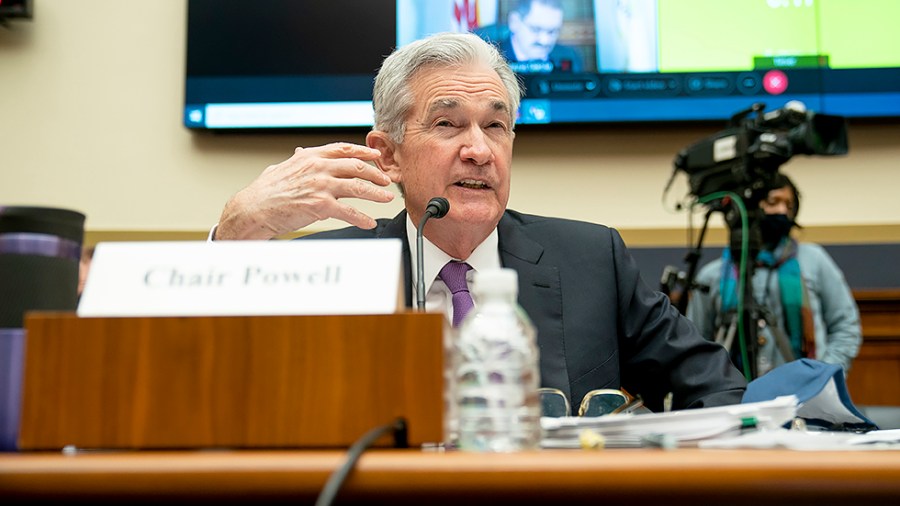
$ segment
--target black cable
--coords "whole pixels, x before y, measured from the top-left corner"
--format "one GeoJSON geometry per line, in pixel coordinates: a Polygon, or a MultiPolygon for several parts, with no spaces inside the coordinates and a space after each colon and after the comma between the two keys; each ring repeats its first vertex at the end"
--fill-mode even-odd
{"type": "Polygon", "coordinates": [[[327,506],[331,505],[347,478],[354,468],[362,453],[379,439],[389,432],[393,433],[395,448],[408,448],[407,425],[405,418],[399,417],[389,424],[382,425],[371,430],[360,438],[348,449],[347,458],[343,465],[336,469],[330,476],[319,495],[315,504],[317,506],[327,506]]]}

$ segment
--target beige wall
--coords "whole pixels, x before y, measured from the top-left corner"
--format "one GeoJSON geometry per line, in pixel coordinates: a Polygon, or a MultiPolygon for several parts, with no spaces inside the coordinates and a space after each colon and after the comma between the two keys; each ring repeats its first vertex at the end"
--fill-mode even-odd
{"type": "MultiPolygon", "coordinates": [[[[0,203],[69,207],[86,213],[88,231],[200,231],[215,223],[224,201],[266,167],[289,156],[295,146],[307,146],[335,140],[363,142],[363,133],[332,135],[216,135],[190,132],[181,125],[184,71],[186,3],[182,0],[133,1],[113,0],[38,0],[33,21],[11,23],[11,29],[0,30],[0,203]]],[[[520,131],[515,145],[512,209],[606,223],[626,230],[663,229],[680,234],[687,221],[685,214],[667,211],[661,200],[674,154],[682,147],[718,130],[718,126],[620,126],[547,132],[520,131]]],[[[805,195],[801,220],[810,227],[881,230],[880,237],[900,241],[900,202],[896,194],[900,181],[900,121],[879,124],[851,122],[851,154],[845,157],[796,157],[782,168],[796,179],[805,195]]],[[[376,217],[394,215],[400,203],[361,206],[376,217]]],[[[684,193],[683,181],[669,199],[684,193]]]]}

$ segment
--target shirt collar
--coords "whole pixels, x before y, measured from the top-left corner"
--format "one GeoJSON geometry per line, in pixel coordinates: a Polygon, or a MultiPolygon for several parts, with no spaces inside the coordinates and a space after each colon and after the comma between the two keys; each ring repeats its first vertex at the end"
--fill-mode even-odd
{"type": "MultiPolygon", "coordinates": [[[[465,261],[472,267],[474,271],[478,271],[501,267],[498,245],[498,233],[496,227],[491,233],[473,252],[467,259],[453,258],[432,243],[428,239],[423,237],[423,253],[425,292],[427,294],[443,266],[451,260],[465,261]]],[[[416,270],[417,245],[416,238],[418,230],[407,213],[406,227],[408,240],[410,245],[412,273],[413,299],[416,300],[417,268],[416,270]]]]}

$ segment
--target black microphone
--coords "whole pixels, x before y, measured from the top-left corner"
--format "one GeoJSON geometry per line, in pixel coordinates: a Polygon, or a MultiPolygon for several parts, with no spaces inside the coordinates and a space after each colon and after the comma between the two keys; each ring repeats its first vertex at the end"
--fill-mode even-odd
{"type": "Polygon", "coordinates": [[[449,212],[450,206],[449,202],[446,198],[440,197],[433,197],[426,206],[425,212],[419,223],[417,233],[417,290],[417,308],[421,311],[425,311],[425,293],[424,270],[423,247],[423,232],[426,222],[431,218],[439,219],[445,216],[449,212]]]}

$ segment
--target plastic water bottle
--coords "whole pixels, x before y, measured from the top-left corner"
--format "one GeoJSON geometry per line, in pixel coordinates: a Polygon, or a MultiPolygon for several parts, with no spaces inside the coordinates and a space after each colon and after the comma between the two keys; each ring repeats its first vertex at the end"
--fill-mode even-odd
{"type": "Polygon", "coordinates": [[[457,445],[462,451],[509,452],[539,448],[541,439],[539,388],[540,383],[539,360],[535,329],[528,317],[517,303],[518,284],[517,273],[509,268],[475,272],[472,290],[476,305],[459,327],[453,346],[454,393],[457,428],[457,445]]]}

